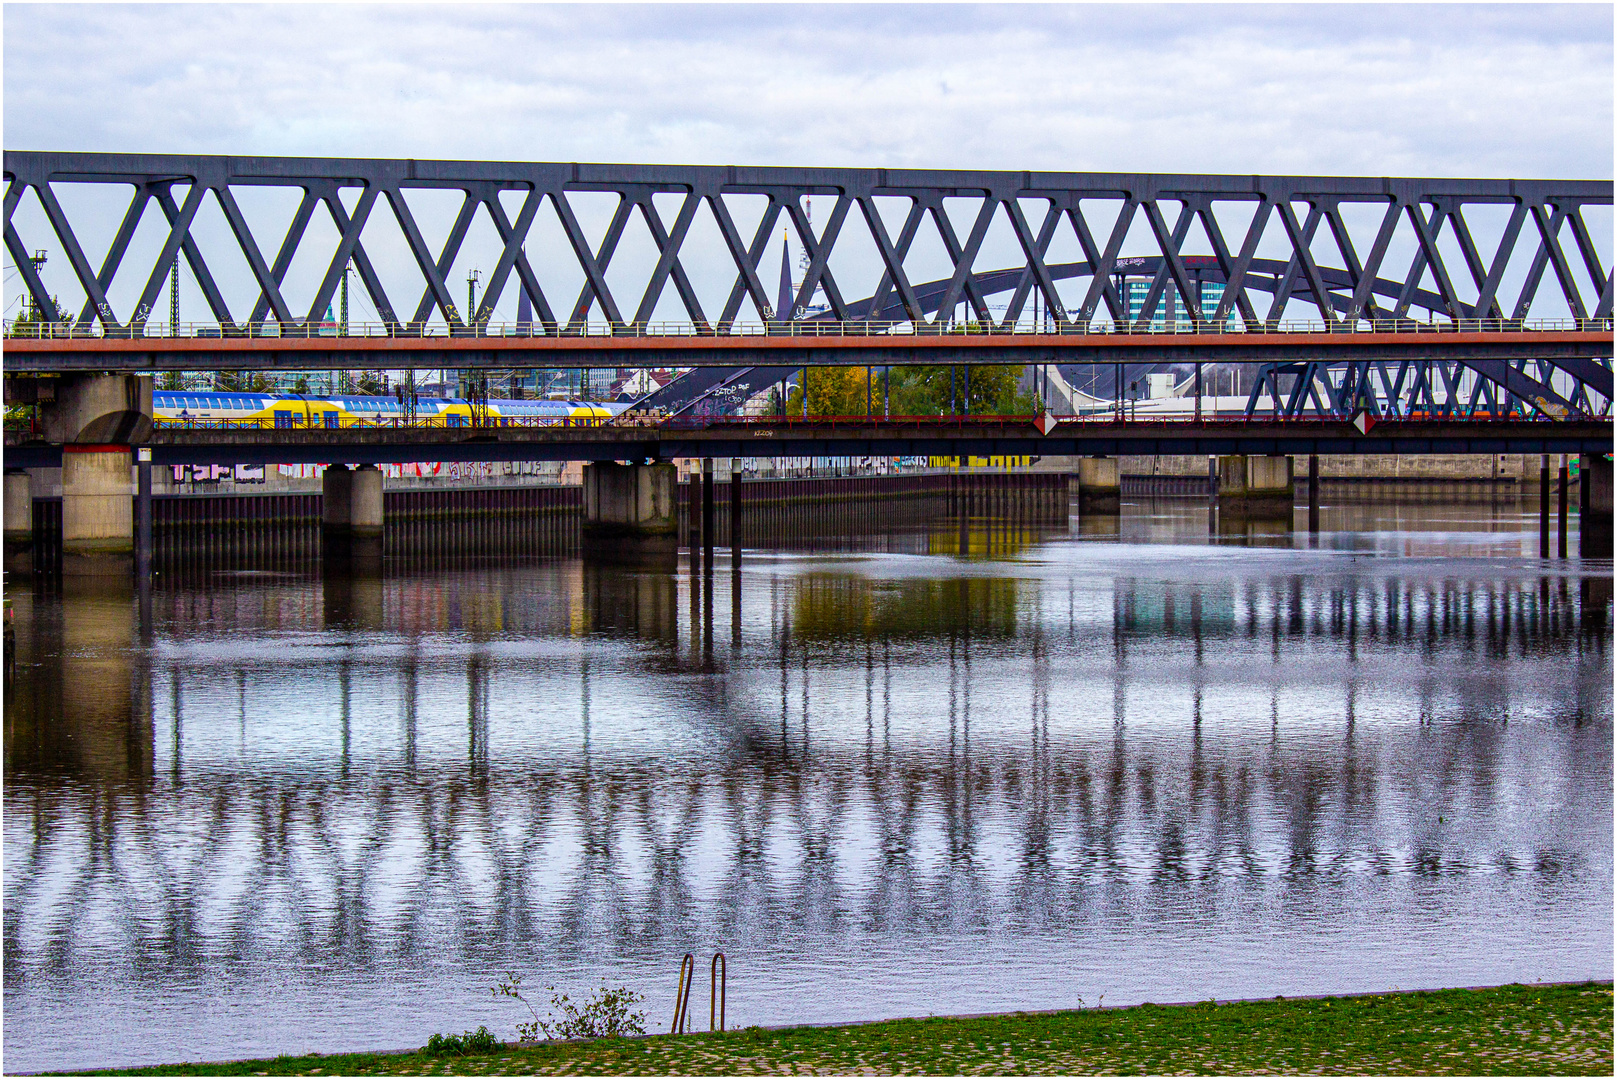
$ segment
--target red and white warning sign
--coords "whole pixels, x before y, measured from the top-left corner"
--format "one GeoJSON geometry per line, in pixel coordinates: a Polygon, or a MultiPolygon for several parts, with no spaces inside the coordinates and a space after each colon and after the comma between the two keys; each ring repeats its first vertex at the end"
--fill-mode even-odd
{"type": "Polygon", "coordinates": [[[1042,435],[1048,435],[1056,427],[1059,422],[1057,418],[1048,412],[1043,412],[1033,422],[1042,435]]]}

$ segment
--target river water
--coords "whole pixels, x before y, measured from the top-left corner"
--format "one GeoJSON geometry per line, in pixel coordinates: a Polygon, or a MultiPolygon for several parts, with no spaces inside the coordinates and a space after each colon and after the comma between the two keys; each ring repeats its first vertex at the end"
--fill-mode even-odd
{"type": "Polygon", "coordinates": [[[489,990],[508,970],[575,996],[603,984],[644,992],[650,1030],[667,1030],[681,955],[700,963],[692,1015],[706,1029],[709,956],[727,954],[730,1026],[1207,999],[1613,976],[1612,563],[1539,561],[1529,506],[1330,507],[1317,545],[1279,524],[1210,535],[1197,500],[1131,500],[1120,519],[940,520],[826,544],[804,542],[717,556],[711,575],[603,569],[571,557],[390,567],[380,580],[284,571],[174,574],[143,602],[126,591],[12,584],[19,652],[5,701],[4,1048],[7,1072],[411,1046],[485,1023],[506,1039],[527,1013],[489,990]]]}

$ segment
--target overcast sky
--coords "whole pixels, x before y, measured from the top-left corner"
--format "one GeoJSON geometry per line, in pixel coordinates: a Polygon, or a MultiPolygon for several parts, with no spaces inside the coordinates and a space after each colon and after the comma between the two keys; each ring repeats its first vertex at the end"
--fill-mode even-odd
{"type": "Polygon", "coordinates": [[[1612,5],[1242,6],[832,6],[780,5],[647,6],[5,5],[5,146],[34,149],[744,164],[1569,177],[1612,177],[1613,25],[1612,5]]]}
{"type": "MultiPolygon", "coordinates": [[[[799,3],[707,6],[5,5],[4,144],[7,149],[763,165],[1578,178],[1613,177],[1613,10],[1611,5],[940,5],[830,6],[799,3]]],[[[218,209],[204,206],[192,230],[237,317],[252,307],[258,290],[218,209]]],[[[736,272],[714,224],[699,218],[680,257],[709,308],[721,309],[736,272]]],[[[563,306],[582,288],[582,273],[548,210],[526,237],[545,291],[563,306]]],[[[419,273],[390,215],[372,214],[363,243],[398,303],[421,293],[419,273]]],[[[128,193],[57,190],[93,262],[111,243],[128,193]]],[[[117,312],[132,311],[167,232],[159,211],[150,207],[109,295],[117,312]]],[[[293,304],[310,304],[338,240],[332,225],[317,217],[282,287],[293,304]]],[[[883,271],[874,247],[855,225],[838,241],[831,266],[849,297],[870,295],[883,271]]],[[[607,278],[630,312],[658,253],[639,222],[626,233],[607,278]]],[[[273,244],[293,214],[299,191],[255,189],[236,194],[262,244],[273,244]]],[[[451,281],[495,265],[501,247],[492,225],[479,216],[454,262],[451,281]]],[[[436,249],[459,206],[454,193],[412,192],[420,229],[436,249]]],[[[914,281],[948,276],[953,265],[924,229],[905,264],[914,281]]],[[[12,218],[30,248],[59,249],[31,193],[12,218]]],[[[51,258],[44,270],[47,287],[76,311],[84,296],[65,259],[51,258]]],[[[1002,219],[980,253],[980,267],[1014,265],[1022,256],[1002,219]]],[[[593,245],[604,231],[613,200],[571,199],[593,245]]],[[[1478,241],[1490,252],[1509,212],[1467,211],[1478,241]]],[[[1585,210],[1604,264],[1610,266],[1611,210],[1585,210]]],[[[186,270],[181,319],[211,317],[186,270]]],[[[1148,228],[1138,220],[1123,253],[1154,254],[1148,228]]],[[[1081,259],[1075,237],[1058,232],[1051,260],[1081,259]]],[[[673,289],[665,289],[654,318],[686,318],[673,289]]],[[[1382,210],[1364,206],[1348,226],[1374,235],[1382,210]]],[[[22,310],[21,279],[7,272],[6,314],[22,310]]],[[[1285,256],[1282,229],[1265,233],[1263,257],[1285,256]]],[[[1413,234],[1398,234],[1388,259],[1412,258],[1413,234]]],[[[501,292],[497,318],[514,318],[517,289],[501,292]]],[[[1516,282],[1534,249],[1524,243],[1506,278],[1516,282]]],[[[772,239],[761,265],[776,276],[781,240],[772,239]]]]}

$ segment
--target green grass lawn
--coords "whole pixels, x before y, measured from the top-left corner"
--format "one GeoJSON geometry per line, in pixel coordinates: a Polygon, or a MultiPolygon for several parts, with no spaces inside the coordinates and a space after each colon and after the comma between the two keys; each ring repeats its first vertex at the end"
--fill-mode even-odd
{"type": "Polygon", "coordinates": [[[488,1055],[433,1057],[423,1053],[331,1055],[126,1070],[106,1075],[197,1075],[810,1074],[1209,1074],[1264,1073],[1534,1075],[1613,1075],[1613,988],[1606,982],[1233,1003],[1100,1009],[966,1019],[928,1018],[839,1027],[810,1027],[504,1047],[488,1055]]]}

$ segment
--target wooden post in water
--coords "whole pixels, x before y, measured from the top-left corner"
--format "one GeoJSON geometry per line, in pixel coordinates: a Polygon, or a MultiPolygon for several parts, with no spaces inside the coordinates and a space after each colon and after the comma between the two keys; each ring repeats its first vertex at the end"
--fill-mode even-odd
{"type": "Polygon", "coordinates": [[[1541,456],[1539,501],[1540,505],[1539,536],[1539,558],[1550,558],[1550,529],[1549,518],[1550,496],[1550,459],[1548,453],[1541,456]]]}
{"type": "Polygon", "coordinates": [[[713,458],[704,456],[702,463],[701,518],[703,559],[705,568],[711,569],[712,565],[714,544],[714,503],[713,480],[713,458]]]}
{"type": "Polygon", "coordinates": [[[1311,454],[1309,458],[1309,497],[1308,510],[1309,530],[1311,534],[1316,534],[1320,531],[1319,462],[1317,454],[1311,454]]]}
{"type": "Polygon", "coordinates": [[[1558,483],[1558,541],[1557,554],[1559,559],[1566,559],[1568,555],[1568,545],[1567,528],[1568,524],[1569,472],[1567,457],[1559,454],[1560,460],[1558,483]]]}
{"type": "MultiPolygon", "coordinates": [[[[135,504],[135,569],[137,582],[146,583],[150,577],[152,570],[153,541],[152,532],[152,455],[149,447],[137,448],[137,496],[135,504]]],[[[25,494],[28,488],[24,485],[25,494]]]]}
{"type": "Polygon", "coordinates": [[[740,459],[733,459],[730,474],[729,523],[733,565],[738,566],[743,542],[742,525],[742,496],[741,477],[737,464],[740,459]]]}

